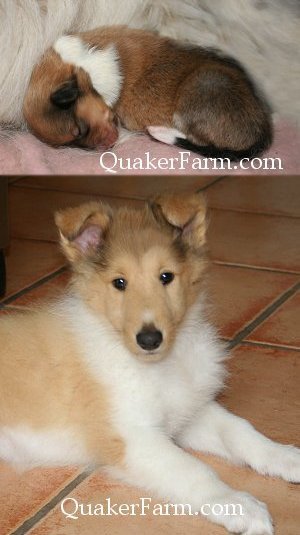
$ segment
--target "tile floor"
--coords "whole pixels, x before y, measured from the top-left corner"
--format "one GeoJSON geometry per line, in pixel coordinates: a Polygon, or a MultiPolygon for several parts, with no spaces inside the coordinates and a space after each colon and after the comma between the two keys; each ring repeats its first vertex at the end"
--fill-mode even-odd
{"type": "MultiPolygon", "coordinates": [[[[247,418],[260,430],[276,440],[300,445],[300,341],[299,334],[300,240],[300,177],[224,177],[219,179],[215,177],[156,177],[90,178],[66,177],[18,178],[11,182],[9,191],[11,244],[7,254],[8,281],[7,294],[0,304],[0,314],[5,314],[17,307],[26,307],[62,289],[68,281],[68,273],[56,243],[56,233],[53,222],[53,210],[67,206],[74,205],[98,195],[115,204],[130,203],[139,205],[144,198],[163,190],[205,189],[210,208],[209,245],[212,262],[209,278],[211,298],[211,317],[232,349],[228,386],[221,398],[222,403],[236,413],[247,418]]],[[[72,467],[64,469],[37,469],[24,473],[15,473],[8,465],[0,464],[0,535],[48,535],[143,534],[181,535],[186,534],[221,535],[225,530],[199,519],[176,517],[102,517],[83,517],[76,521],[65,521],[58,505],[66,495],[88,503],[104,502],[109,495],[115,503],[135,503],[142,491],[120,485],[97,472],[89,474],[72,467]]],[[[198,455],[217,470],[223,479],[234,486],[248,491],[267,502],[277,526],[276,535],[296,535],[300,532],[299,487],[277,480],[260,476],[245,468],[234,468],[211,456],[198,455]]]]}

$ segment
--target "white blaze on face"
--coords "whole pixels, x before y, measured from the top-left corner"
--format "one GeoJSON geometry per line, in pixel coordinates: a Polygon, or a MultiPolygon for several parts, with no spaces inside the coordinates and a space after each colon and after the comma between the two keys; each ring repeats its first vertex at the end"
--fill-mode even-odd
{"type": "Polygon", "coordinates": [[[56,41],[53,47],[65,63],[69,63],[77,67],[81,68],[90,76],[93,87],[102,97],[107,105],[111,107],[116,103],[119,98],[122,87],[123,78],[120,71],[119,60],[119,56],[115,46],[113,44],[101,50],[94,47],[90,47],[82,41],[79,37],[73,36],[63,36],[56,41]]]}
{"type": "Polygon", "coordinates": [[[148,324],[156,322],[155,321],[154,313],[150,310],[149,309],[145,309],[142,315],[142,320],[144,324],[148,324]]]}

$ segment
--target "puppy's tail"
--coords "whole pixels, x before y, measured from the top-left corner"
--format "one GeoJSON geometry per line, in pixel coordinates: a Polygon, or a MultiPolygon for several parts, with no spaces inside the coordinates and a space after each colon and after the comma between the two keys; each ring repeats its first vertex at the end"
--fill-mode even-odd
{"type": "Polygon", "coordinates": [[[228,148],[222,148],[212,145],[207,145],[199,146],[184,138],[177,137],[174,144],[180,148],[197,153],[206,158],[221,159],[228,159],[232,161],[239,161],[244,159],[248,159],[250,160],[261,155],[264,151],[268,149],[272,141],[272,132],[270,128],[270,131],[261,137],[258,141],[248,148],[241,150],[236,150],[228,148]]]}
{"type": "Polygon", "coordinates": [[[179,147],[192,152],[198,153],[207,158],[222,159],[228,159],[232,161],[239,161],[243,159],[251,159],[260,155],[271,145],[272,139],[272,129],[271,122],[266,122],[265,127],[253,144],[246,148],[238,149],[222,147],[212,144],[203,145],[197,144],[190,140],[189,140],[187,136],[175,128],[161,127],[148,127],[147,129],[149,134],[158,141],[179,147]]]}

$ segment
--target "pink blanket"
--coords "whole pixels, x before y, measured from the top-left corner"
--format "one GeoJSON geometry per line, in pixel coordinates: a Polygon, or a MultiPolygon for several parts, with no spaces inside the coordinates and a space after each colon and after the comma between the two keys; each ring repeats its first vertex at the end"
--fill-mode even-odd
{"type": "Polygon", "coordinates": [[[55,149],[47,146],[28,133],[24,132],[11,133],[0,138],[0,174],[21,175],[83,175],[110,175],[154,174],[158,175],[211,174],[217,175],[224,174],[299,174],[300,168],[300,133],[293,125],[280,121],[275,128],[275,140],[269,151],[262,156],[262,161],[243,162],[244,169],[236,162],[231,163],[231,168],[224,164],[222,169],[219,162],[213,162],[200,157],[196,154],[192,153],[154,141],[145,135],[133,136],[110,152],[104,154],[97,151],[87,151],[69,148],[55,149]]]}

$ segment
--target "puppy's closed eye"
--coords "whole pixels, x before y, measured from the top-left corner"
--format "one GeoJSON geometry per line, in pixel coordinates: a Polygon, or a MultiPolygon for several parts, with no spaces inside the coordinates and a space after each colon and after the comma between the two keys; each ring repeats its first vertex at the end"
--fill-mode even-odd
{"type": "Polygon", "coordinates": [[[73,106],[80,95],[80,91],[76,79],[72,79],[67,81],[60,87],[51,95],[50,99],[53,104],[60,109],[67,110],[73,106]]]}

